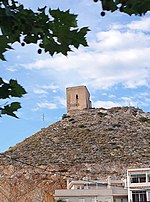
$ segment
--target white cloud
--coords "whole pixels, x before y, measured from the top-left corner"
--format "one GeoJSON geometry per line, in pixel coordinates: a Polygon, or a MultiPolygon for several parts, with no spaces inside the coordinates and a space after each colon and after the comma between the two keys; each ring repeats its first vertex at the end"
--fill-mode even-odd
{"type": "Polygon", "coordinates": [[[41,89],[33,89],[33,93],[38,94],[47,94],[49,93],[45,90],[41,89]]]}
{"type": "Polygon", "coordinates": [[[109,101],[111,100],[107,101],[99,101],[101,100],[93,102],[92,105],[93,107],[98,108],[102,107],[105,108],[117,107],[120,106],[120,107],[127,106],[131,106],[138,107],[140,105],[141,107],[143,103],[138,101],[131,97],[121,97],[119,101],[109,101]]]}
{"type": "Polygon", "coordinates": [[[51,103],[47,101],[45,101],[43,102],[37,103],[38,108],[40,108],[45,109],[43,108],[48,109],[56,109],[57,107],[58,106],[54,103],[51,103]]]}
{"type": "Polygon", "coordinates": [[[18,67],[15,65],[11,66],[8,66],[6,69],[10,72],[14,72],[18,71],[18,67]]]}
{"type": "Polygon", "coordinates": [[[135,106],[136,104],[137,103],[133,101],[133,98],[129,97],[121,97],[121,99],[125,106],[135,106]]]}
{"type": "Polygon", "coordinates": [[[149,94],[146,93],[148,92],[137,92],[139,93],[132,95],[134,96],[126,97],[125,96],[120,98],[121,102],[119,103],[122,103],[124,107],[125,106],[132,106],[141,108],[149,106],[150,99],[149,94]]]}
{"type": "MultiPolygon", "coordinates": [[[[111,87],[117,84],[122,84],[128,88],[136,88],[140,86],[149,86],[150,82],[150,66],[149,68],[150,60],[149,54],[150,52],[150,36],[141,31],[136,33],[135,28],[138,29],[140,23],[145,21],[145,27],[149,26],[149,18],[144,18],[144,19],[130,23],[125,26],[123,31],[119,27],[116,29],[111,28],[110,30],[97,33],[97,38],[93,41],[89,42],[89,48],[80,49],[74,53],[70,53],[68,57],[60,55],[54,56],[53,58],[49,58],[42,60],[37,60],[36,62],[28,64],[23,64],[24,68],[40,70],[40,74],[45,71],[45,76],[50,79],[51,75],[55,75],[55,80],[56,84],[63,87],[70,83],[74,85],[83,83],[97,89],[101,88],[105,89],[106,88],[111,87]]],[[[42,88],[44,94],[46,89],[42,88]]],[[[145,30],[143,28],[139,30],[145,30]]]]}
{"type": "Polygon", "coordinates": [[[57,103],[58,104],[64,107],[66,107],[66,99],[63,97],[57,96],[55,97],[54,98],[54,99],[57,103]]]}
{"type": "Polygon", "coordinates": [[[116,96],[112,94],[113,95],[108,95],[109,98],[116,98],[116,96]]]}
{"type": "Polygon", "coordinates": [[[117,23],[113,23],[109,26],[111,30],[120,30],[124,29],[125,26],[122,24],[117,23]]]}
{"type": "Polygon", "coordinates": [[[121,106],[120,103],[115,102],[111,101],[95,101],[97,102],[93,102],[92,105],[93,107],[98,108],[102,107],[107,109],[108,108],[114,107],[121,106]]]}
{"type": "Polygon", "coordinates": [[[133,31],[129,30],[123,31],[118,30],[114,30],[110,29],[112,30],[97,33],[97,40],[94,45],[97,49],[101,51],[110,50],[126,50],[145,47],[149,47],[150,43],[150,36],[140,32],[137,33],[133,31]]]}
{"type": "Polygon", "coordinates": [[[57,92],[55,91],[57,91],[59,87],[57,85],[51,84],[49,85],[37,85],[33,87],[32,88],[33,93],[38,94],[48,94],[49,91],[55,93],[57,92]]]}
{"type": "Polygon", "coordinates": [[[49,110],[50,108],[50,110],[55,109],[62,108],[66,107],[66,99],[63,97],[59,96],[55,96],[51,98],[51,102],[50,103],[47,99],[47,97],[44,98],[44,100],[42,96],[40,102],[37,103],[35,108],[32,109],[32,111],[37,111],[41,109],[45,109],[49,110]]]}
{"type": "Polygon", "coordinates": [[[150,30],[150,17],[148,16],[146,17],[141,17],[140,19],[129,22],[131,23],[125,24],[114,23],[110,25],[110,29],[115,30],[124,30],[128,29],[132,31],[147,32],[149,32],[150,30]]]}
{"type": "Polygon", "coordinates": [[[134,29],[135,30],[148,31],[149,33],[150,29],[150,17],[145,17],[140,20],[138,21],[132,21],[129,25],[128,23],[127,27],[133,30],[134,29]]]}

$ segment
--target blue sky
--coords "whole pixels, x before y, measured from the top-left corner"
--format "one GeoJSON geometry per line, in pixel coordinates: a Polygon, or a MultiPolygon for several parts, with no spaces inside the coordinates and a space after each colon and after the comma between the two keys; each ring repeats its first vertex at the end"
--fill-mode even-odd
{"type": "Polygon", "coordinates": [[[68,0],[63,1],[57,0],[51,0],[36,1],[26,0],[18,1],[22,3],[27,7],[34,8],[46,6],[53,8],[59,8],[62,10],[70,9],[72,13],[78,14],[78,23],[80,27],[88,25],[91,30],[87,36],[89,47],[85,48],[81,47],[73,52],[66,57],[60,54],[51,57],[50,55],[42,53],[41,55],[37,54],[38,47],[34,45],[29,45],[22,48],[18,43],[14,44],[14,50],[7,52],[5,55],[7,62],[0,61],[0,74],[6,81],[11,78],[16,79],[26,90],[29,93],[19,100],[22,105],[22,109],[17,112],[19,119],[12,118],[4,115],[0,120],[1,131],[0,140],[0,152],[4,151],[37,132],[43,127],[43,112],[45,117],[44,125],[45,127],[61,119],[62,115],[66,112],[66,97],[65,93],[66,87],[80,85],[86,85],[90,92],[93,107],[100,107],[109,108],[115,106],[133,106],[138,107],[149,113],[150,111],[150,31],[150,14],[143,17],[128,16],[117,12],[113,14],[107,13],[105,17],[100,17],[101,8],[99,3],[95,3],[91,0],[76,0],[72,1],[68,0]]]}

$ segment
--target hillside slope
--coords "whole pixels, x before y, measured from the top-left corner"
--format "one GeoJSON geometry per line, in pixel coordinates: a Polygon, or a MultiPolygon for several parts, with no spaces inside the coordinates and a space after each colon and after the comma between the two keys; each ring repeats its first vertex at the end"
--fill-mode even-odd
{"type": "MultiPolygon", "coordinates": [[[[140,167],[145,166],[149,167],[150,163],[150,113],[146,113],[139,109],[131,107],[117,107],[109,109],[102,109],[104,108],[85,110],[71,115],[57,122],[42,130],[13,147],[4,153],[27,163],[34,165],[47,165],[52,164],[61,165],[94,164],[98,164],[104,167],[109,164],[110,168],[115,165],[124,166],[124,165],[132,167],[136,166],[140,167]]],[[[7,158],[5,162],[9,163],[7,158]]]]}

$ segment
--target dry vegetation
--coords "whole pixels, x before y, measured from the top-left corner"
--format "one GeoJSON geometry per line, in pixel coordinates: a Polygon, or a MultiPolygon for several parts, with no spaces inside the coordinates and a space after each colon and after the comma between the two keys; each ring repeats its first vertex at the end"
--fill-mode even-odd
{"type": "MultiPolygon", "coordinates": [[[[22,142],[11,148],[3,154],[3,157],[0,162],[1,168],[7,168],[11,166],[24,168],[31,167],[41,167],[52,174],[56,173],[64,178],[71,177],[82,178],[88,175],[93,178],[103,178],[109,175],[117,177],[122,177],[126,175],[126,168],[145,167],[149,167],[150,163],[150,113],[146,113],[139,109],[131,107],[114,107],[116,108],[106,109],[101,108],[97,109],[93,109],[77,112],[65,117],[61,120],[40,131],[22,142]],[[7,155],[12,157],[11,159],[6,156],[7,155]]],[[[37,180],[41,178],[41,174],[37,180]]]]}

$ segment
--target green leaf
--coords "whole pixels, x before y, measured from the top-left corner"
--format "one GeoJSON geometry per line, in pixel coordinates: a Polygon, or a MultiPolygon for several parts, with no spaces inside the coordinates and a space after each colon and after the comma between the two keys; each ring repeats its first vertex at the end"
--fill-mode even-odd
{"type": "Polygon", "coordinates": [[[26,95],[26,92],[24,88],[19,84],[18,83],[16,80],[11,79],[10,82],[10,86],[11,90],[10,95],[13,97],[22,97],[25,93],[26,95]]]}
{"type": "Polygon", "coordinates": [[[18,118],[14,112],[16,112],[19,108],[20,110],[21,106],[19,102],[14,102],[10,104],[5,106],[2,108],[0,108],[1,112],[1,114],[3,114],[8,115],[13,117],[18,118]]]}
{"type": "Polygon", "coordinates": [[[26,92],[24,88],[19,84],[18,83],[16,80],[11,79],[9,82],[9,83],[4,82],[1,77],[0,84],[0,99],[4,99],[12,97],[22,97],[25,93],[26,95],[26,92]]]}
{"type": "Polygon", "coordinates": [[[9,41],[6,36],[0,35],[0,59],[4,61],[5,61],[4,54],[3,53],[9,49],[12,49],[10,45],[9,46],[9,41]]]}
{"type": "Polygon", "coordinates": [[[131,14],[138,15],[143,15],[149,11],[150,11],[150,1],[148,0],[101,0],[102,8],[105,11],[109,11],[113,12],[117,10],[120,10],[118,11],[123,12],[129,15],[133,15],[131,14]]]}
{"type": "Polygon", "coordinates": [[[10,94],[10,93],[9,89],[10,85],[6,83],[3,83],[0,87],[0,99],[4,99],[9,98],[10,94]]]}
{"type": "Polygon", "coordinates": [[[73,14],[70,14],[70,10],[64,11],[60,11],[60,9],[53,10],[49,9],[50,16],[51,15],[54,19],[53,21],[56,23],[69,27],[71,27],[76,28],[77,26],[77,19],[76,21],[77,15],[73,14]]]}
{"type": "MultiPolygon", "coordinates": [[[[19,84],[18,83],[17,81],[12,79],[8,82],[7,83],[3,81],[3,80],[0,76],[0,99],[5,99],[13,97],[22,97],[25,93],[26,95],[26,92],[23,87],[19,84]]],[[[4,104],[3,108],[1,105],[0,110],[1,114],[3,114],[11,116],[18,118],[15,113],[17,110],[21,108],[21,106],[19,102],[13,102],[10,104],[6,104],[8,105],[4,104]]]]}
{"type": "Polygon", "coordinates": [[[81,44],[84,46],[88,46],[85,36],[86,35],[88,31],[90,31],[88,27],[85,27],[81,28],[76,34],[73,30],[73,34],[76,40],[73,41],[73,44],[77,49],[80,43],[81,44]]]}
{"type": "Polygon", "coordinates": [[[4,83],[1,77],[0,78],[0,85],[4,83]]]}

